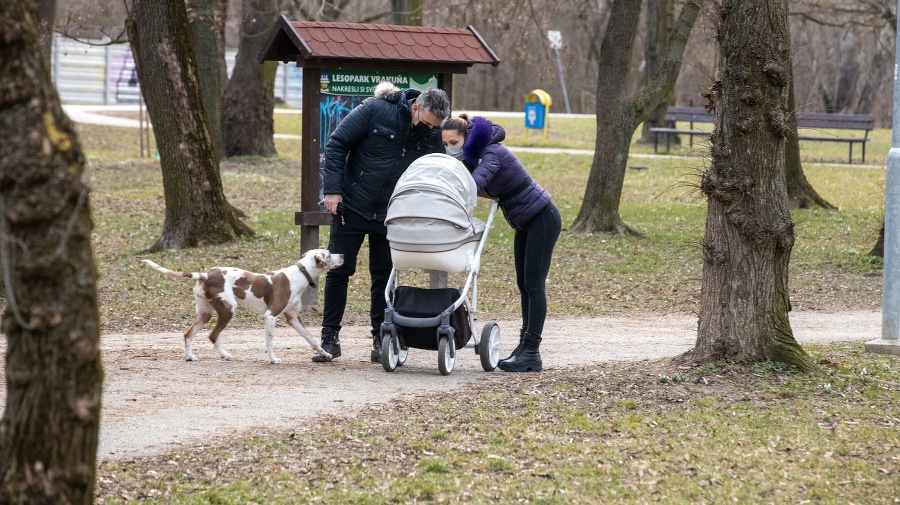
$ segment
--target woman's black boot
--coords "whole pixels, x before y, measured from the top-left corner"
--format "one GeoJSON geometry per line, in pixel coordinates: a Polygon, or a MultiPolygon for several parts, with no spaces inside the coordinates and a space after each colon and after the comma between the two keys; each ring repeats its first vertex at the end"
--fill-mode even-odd
{"type": "Polygon", "coordinates": [[[501,361],[498,366],[501,370],[511,372],[522,372],[531,371],[538,372],[542,370],[542,361],[539,350],[541,340],[541,336],[534,336],[526,332],[524,332],[522,346],[515,354],[505,361],[501,361]]]}
{"type": "Polygon", "coordinates": [[[510,354],[510,355],[505,358],[500,359],[498,363],[506,361],[510,359],[514,356],[521,350],[523,344],[524,336],[525,331],[523,327],[520,330],[519,340],[517,345],[514,350],[510,354]]]}

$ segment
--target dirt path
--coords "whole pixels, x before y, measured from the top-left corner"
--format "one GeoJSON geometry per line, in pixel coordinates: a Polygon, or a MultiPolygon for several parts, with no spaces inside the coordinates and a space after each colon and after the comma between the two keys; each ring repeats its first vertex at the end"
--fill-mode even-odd
{"type": "MultiPolygon", "coordinates": [[[[191,363],[183,361],[183,341],[179,333],[119,335],[111,334],[102,336],[105,381],[99,459],[105,461],[160,454],[187,445],[201,445],[210,438],[251,432],[254,427],[284,428],[315,422],[318,414],[365,415],[367,409],[377,409],[384,402],[424,395],[437,391],[476,389],[487,381],[508,380],[510,375],[503,372],[483,373],[478,357],[471,348],[460,351],[453,374],[442,377],[437,369],[437,352],[413,349],[406,364],[392,373],[385,373],[379,364],[369,363],[369,340],[363,327],[346,327],[342,332],[343,356],[331,364],[311,364],[312,353],[305,341],[284,327],[277,328],[275,348],[283,363],[271,366],[265,356],[262,330],[230,330],[225,333],[226,345],[235,358],[223,362],[208,342],[198,338],[193,349],[200,361],[191,363]]],[[[637,318],[613,317],[547,321],[542,351],[545,367],[556,368],[607,361],[652,359],[676,355],[691,349],[695,338],[696,316],[685,315],[665,315],[637,318]]],[[[881,337],[881,312],[857,311],[832,313],[812,312],[791,313],[791,323],[796,338],[802,343],[837,341],[866,341],[881,337]]],[[[519,327],[512,321],[500,321],[504,353],[514,346],[513,337],[519,327]]],[[[5,405],[5,381],[0,384],[0,400],[5,405]]],[[[0,351],[5,353],[6,339],[0,340],[0,351]]]]}

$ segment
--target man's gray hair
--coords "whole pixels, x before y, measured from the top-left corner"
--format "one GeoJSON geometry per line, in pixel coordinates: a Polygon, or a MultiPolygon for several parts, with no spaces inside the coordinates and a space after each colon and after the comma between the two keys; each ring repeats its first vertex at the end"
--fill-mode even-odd
{"type": "Polygon", "coordinates": [[[438,88],[432,88],[422,92],[417,98],[415,102],[416,104],[435,115],[441,122],[450,117],[450,104],[448,96],[445,91],[438,88]]]}

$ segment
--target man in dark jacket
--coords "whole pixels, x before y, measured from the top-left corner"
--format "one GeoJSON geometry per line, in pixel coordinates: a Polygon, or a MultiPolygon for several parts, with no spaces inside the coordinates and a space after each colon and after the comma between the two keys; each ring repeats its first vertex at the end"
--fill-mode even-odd
{"type": "MultiPolygon", "coordinates": [[[[439,125],[450,115],[449,99],[444,91],[436,88],[421,92],[410,89],[397,91],[383,98],[372,97],[365,100],[342,120],[325,145],[323,168],[324,207],[333,214],[330,230],[329,251],[344,254],[344,265],[328,272],[325,283],[321,346],[335,358],[341,355],[339,333],[346,305],[349,278],[355,273],[358,254],[365,236],[369,236],[369,267],[371,278],[371,296],[370,315],[373,339],[372,362],[380,361],[380,328],[386,307],[385,290],[392,266],[391,255],[384,222],[390,197],[399,178],[412,162],[427,153],[445,153],[439,125]]],[[[315,362],[328,361],[319,354],[311,358],[315,362]]]]}

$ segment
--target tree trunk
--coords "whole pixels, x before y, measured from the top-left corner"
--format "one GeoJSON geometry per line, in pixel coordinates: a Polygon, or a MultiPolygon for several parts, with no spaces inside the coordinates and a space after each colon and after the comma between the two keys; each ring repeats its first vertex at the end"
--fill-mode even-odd
{"type": "Polygon", "coordinates": [[[857,86],[864,71],[860,67],[859,60],[862,52],[857,43],[857,39],[853,31],[847,31],[841,45],[841,53],[843,56],[839,71],[835,101],[835,106],[838,112],[848,111],[852,112],[854,97],[857,93],[857,86]]]}
{"type": "Polygon", "coordinates": [[[393,23],[400,25],[422,26],[422,18],[423,10],[423,0],[393,0],[393,23]]]}
{"type": "Polygon", "coordinates": [[[875,245],[870,251],[869,254],[871,256],[884,257],[884,242],[885,226],[883,223],[880,229],[879,237],[875,245]]]}
{"type": "MultiPolygon", "coordinates": [[[[850,112],[861,114],[870,114],[874,112],[877,97],[892,94],[892,90],[889,86],[890,82],[885,79],[877,72],[862,72],[861,83],[858,87],[859,91],[855,97],[856,105],[850,107],[850,112]]],[[[876,36],[877,47],[871,57],[871,62],[865,62],[870,69],[891,68],[894,58],[893,52],[885,49],[895,47],[896,33],[896,22],[891,26],[884,25],[873,29],[876,36]]]]}
{"type": "Polygon", "coordinates": [[[716,112],[716,125],[711,137],[712,151],[711,166],[702,178],[701,189],[708,198],[707,223],[703,245],[703,265],[698,336],[692,357],[700,363],[725,359],[740,362],[759,362],[769,360],[794,365],[804,371],[815,370],[815,364],[794,339],[789,321],[788,267],[794,239],[794,226],[790,216],[784,175],[786,138],[790,131],[788,101],[790,86],[790,41],[788,32],[786,0],[723,0],[720,10],[718,78],[710,93],[716,112]]]}
{"type": "Polygon", "coordinates": [[[638,125],[665,101],[672,91],[680,69],[681,59],[688,37],[702,6],[702,0],[687,0],[669,37],[664,59],[653,79],[630,100],[626,94],[626,83],[632,49],[640,15],[642,1],[630,0],[616,0],[612,7],[600,53],[600,64],[596,88],[597,104],[596,110],[597,124],[594,156],[581,209],[572,226],[571,231],[588,233],[595,232],[638,233],[623,222],[618,212],[632,136],[638,125]]]}
{"type": "Polygon", "coordinates": [[[600,65],[597,82],[596,127],[595,151],[581,210],[571,228],[575,231],[588,233],[613,231],[621,234],[634,231],[624,223],[618,212],[632,133],[636,127],[635,111],[626,94],[626,84],[632,49],[640,15],[642,0],[615,0],[611,11],[600,52],[600,65]]]}
{"type": "Polygon", "coordinates": [[[93,500],[103,375],[101,362],[95,264],[91,244],[92,225],[83,156],[73,125],[62,111],[31,13],[26,13],[26,2],[15,2],[0,19],[0,75],[4,90],[0,95],[0,217],[0,254],[8,295],[0,329],[7,339],[5,383],[6,405],[0,424],[0,504],[90,504],[93,500]]]}
{"type": "Polygon", "coordinates": [[[231,241],[242,235],[252,235],[253,231],[238,220],[225,198],[218,165],[205,119],[188,26],[186,6],[179,0],[134,0],[132,13],[126,24],[142,92],[152,124],[160,154],[166,208],[162,235],[150,250],[176,249],[231,241]]]}
{"type": "Polygon", "coordinates": [[[786,184],[790,208],[799,209],[810,208],[817,205],[828,210],[838,209],[819,195],[807,180],[803,171],[801,162],[797,126],[798,122],[796,109],[792,67],[788,67],[791,74],[791,83],[789,87],[789,99],[788,103],[789,119],[789,130],[786,140],[785,153],[786,159],[785,172],[786,184]]]}
{"type": "Polygon", "coordinates": [[[53,31],[55,23],[57,7],[57,0],[37,0],[35,3],[35,15],[38,31],[44,50],[44,54],[47,59],[47,64],[50,65],[53,40],[53,31]]]}
{"type": "MultiPolygon", "coordinates": [[[[647,2],[646,24],[647,30],[645,42],[643,78],[644,85],[648,85],[657,71],[659,55],[663,54],[668,43],[668,35],[673,25],[673,3],[669,0],[655,0],[647,2]]],[[[663,126],[667,106],[675,103],[674,88],[662,105],[654,110],[646,120],[642,123],[641,142],[646,143],[653,143],[653,135],[649,130],[654,127],[663,126]]],[[[672,140],[678,142],[678,136],[672,136],[672,140]]]]}
{"type": "Polygon", "coordinates": [[[228,82],[223,100],[222,132],[225,156],[251,155],[268,157],[276,155],[274,140],[274,85],[277,63],[270,61],[259,65],[257,58],[276,23],[278,13],[276,0],[244,0],[240,42],[231,78],[228,82]]]}
{"type": "Polygon", "coordinates": [[[226,69],[222,68],[225,59],[220,57],[224,43],[225,4],[220,0],[187,0],[188,17],[195,55],[203,105],[214,151],[220,160],[223,153],[222,145],[221,124],[223,73],[227,74],[226,69]]]}
{"type": "Polygon", "coordinates": [[[226,27],[230,13],[229,8],[229,0],[218,0],[218,4],[216,8],[217,15],[221,14],[221,22],[216,23],[220,25],[221,33],[217,38],[220,42],[218,48],[219,52],[218,56],[219,62],[219,84],[218,89],[220,93],[219,102],[219,117],[218,121],[219,129],[219,138],[221,153],[224,156],[224,146],[221,145],[221,128],[222,100],[228,80],[228,71],[226,57],[226,27]]]}
{"type": "MultiPolygon", "coordinates": [[[[310,3],[314,9],[308,8],[308,5],[302,2],[296,3],[289,3],[285,6],[289,11],[296,10],[297,18],[312,21],[323,21],[327,22],[338,21],[342,16],[350,0],[316,0],[310,3]]],[[[362,20],[355,20],[355,22],[367,22],[362,20]]],[[[376,17],[381,17],[379,13],[376,17]]]]}

